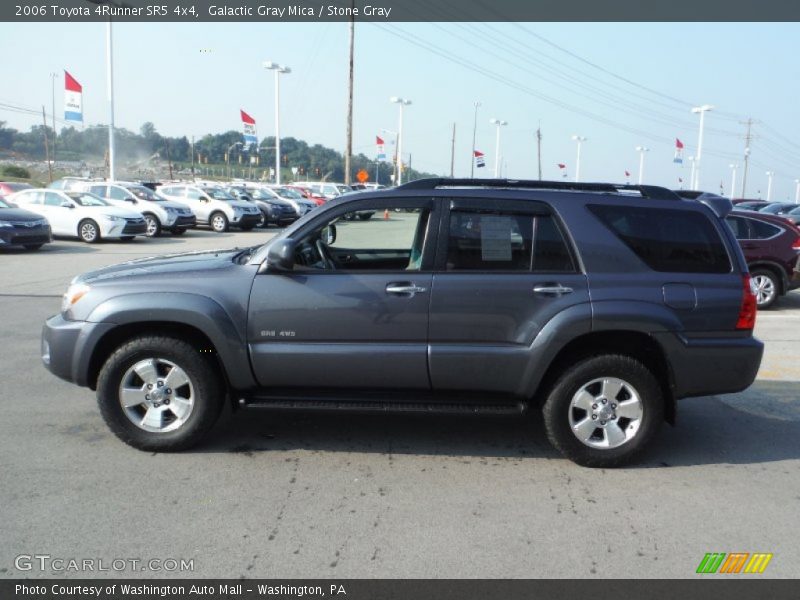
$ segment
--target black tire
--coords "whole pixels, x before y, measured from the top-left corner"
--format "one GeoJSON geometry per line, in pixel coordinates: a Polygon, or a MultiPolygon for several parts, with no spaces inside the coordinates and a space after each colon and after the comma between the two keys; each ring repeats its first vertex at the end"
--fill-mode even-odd
{"type": "Polygon", "coordinates": [[[781,284],[778,278],[774,272],[768,269],[757,269],[750,274],[756,288],[757,308],[761,310],[770,308],[774,305],[781,293],[781,284]]]}
{"type": "Polygon", "coordinates": [[[227,216],[223,213],[218,211],[213,213],[209,217],[209,225],[214,232],[219,233],[223,233],[228,231],[229,227],[229,222],[227,216]]]}
{"type": "Polygon", "coordinates": [[[25,244],[24,247],[26,250],[33,251],[38,250],[43,247],[44,243],[41,243],[37,244],[25,244]]]}
{"type": "Polygon", "coordinates": [[[187,230],[188,229],[180,229],[176,228],[171,230],[171,234],[174,235],[179,236],[184,234],[187,230]]]}
{"type": "MultiPolygon", "coordinates": [[[[591,467],[617,467],[631,462],[643,451],[658,431],[664,418],[664,400],[661,387],[652,372],[643,364],[629,356],[609,354],[588,358],[568,367],[558,378],[550,389],[543,408],[544,423],[550,443],[567,458],[582,466],[591,467]],[[595,420],[592,414],[595,410],[606,411],[612,406],[621,412],[613,402],[592,405],[583,418],[581,409],[573,405],[573,400],[582,389],[596,379],[611,378],[621,380],[630,386],[617,394],[619,404],[630,400],[632,396],[625,397],[631,385],[640,400],[641,418],[632,420],[614,414],[612,421],[595,420]],[[589,445],[603,443],[611,433],[602,430],[606,427],[615,428],[627,436],[628,429],[639,423],[630,438],[615,447],[600,448],[589,445]],[[592,418],[587,427],[595,426],[593,437],[584,442],[573,431],[572,419],[592,418]]],[[[605,415],[601,411],[599,419],[605,415]]]]}
{"type": "Polygon", "coordinates": [[[162,228],[160,221],[155,215],[148,213],[144,213],[143,215],[147,225],[146,236],[152,238],[158,237],[160,235],[162,228]]]}
{"type": "MultiPolygon", "coordinates": [[[[114,351],[101,368],[97,385],[97,399],[102,416],[113,433],[124,442],[140,450],[165,452],[185,450],[197,444],[208,432],[217,420],[221,410],[225,393],[217,365],[199,353],[197,347],[179,338],[157,335],[143,335],[127,342],[114,351]],[[170,361],[183,370],[190,381],[193,406],[185,422],[172,431],[151,432],[143,429],[128,417],[120,399],[120,389],[123,379],[132,367],[140,361],[154,357],[170,361]]],[[[147,407],[137,407],[145,411],[147,407]]]]}
{"type": "Polygon", "coordinates": [[[81,240],[87,243],[95,243],[100,242],[101,236],[99,227],[95,221],[91,219],[83,219],[78,226],[78,235],[81,240]]]}

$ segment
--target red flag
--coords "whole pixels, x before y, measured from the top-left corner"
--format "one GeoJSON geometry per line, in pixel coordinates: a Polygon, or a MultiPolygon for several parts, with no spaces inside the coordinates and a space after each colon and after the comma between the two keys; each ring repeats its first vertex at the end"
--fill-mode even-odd
{"type": "Polygon", "coordinates": [[[561,169],[565,169],[566,168],[566,164],[560,163],[558,163],[558,167],[561,169]]]}
{"type": "Polygon", "coordinates": [[[681,183],[683,183],[683,179],[682,178],[678,178],[678,182],[681,183]]]}
{"type": "Polygon", "coordinates": [[[70,73],[65,70],[65,90],[79,93],[82,92],[82,87],[79,83],[70,73]]]}
{"type": "Polygon", "coordinates": [[[684,144],[682,143],[680,139],[676,138],[676,144],[675,144],[677,149],[682,149],[684,148],[684,144]]]}
{"type": "Polygon", "coordinates": [[[376,145],[380,146],[384,145],[385,142],[384,141],[381,137],[377,136],[376,137],[376,145]]]}
{"type": "Polygon", "coordinates": [[[244,111],[240,109],[240,114],[242,122],[248,124],[255,125],[255,120],[249,115],[244,111]]]}
{"type": "Polygon", "coordinates": [[[626,177],[630,177],[630,172],[626,170],[625,171],[625,175],[626,177]]]}

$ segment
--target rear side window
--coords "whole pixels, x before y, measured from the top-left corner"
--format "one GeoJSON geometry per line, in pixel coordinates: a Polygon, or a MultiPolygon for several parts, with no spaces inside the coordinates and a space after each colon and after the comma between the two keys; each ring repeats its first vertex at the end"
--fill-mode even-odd
{"type": "Polygon", "coordinates": [[[703,273],[726,273],[731,271],[731,265],[725,246],[713,224],[706,216],[696,211],[601,205],[587,207],[646,264],[652,269],[659,272],[703,273]]]}
{"type": "Polygon", "coordinates": [[[560,230],[550,215],[512,214],[452,211],[450,215],[450,226],[446,267],[448,271],[500,271],[575,272],[575,266],[560,230]]]}
{"type": "Polygon", "coordinates": [[[772,238],[781,233],[781,229],[773,225],[754,219],[749,219],[752,239],[758,239],[760,240],[772,238]]]}

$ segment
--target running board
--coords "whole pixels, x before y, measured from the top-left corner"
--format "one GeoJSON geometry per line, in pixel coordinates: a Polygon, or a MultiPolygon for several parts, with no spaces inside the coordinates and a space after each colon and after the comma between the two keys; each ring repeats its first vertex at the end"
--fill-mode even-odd
{"type": "Polygon", "coordinates": [[[369,413],[405,413],[448,414],[498,415],[518,415],[526,412],[527,404],[523,402],[489,403],[424,402],[380,401],[333,399],[301,399],[253,397],[239,399],[240,408],[255,408],[275,410],[298,411],[343,411],[369,413]]]}

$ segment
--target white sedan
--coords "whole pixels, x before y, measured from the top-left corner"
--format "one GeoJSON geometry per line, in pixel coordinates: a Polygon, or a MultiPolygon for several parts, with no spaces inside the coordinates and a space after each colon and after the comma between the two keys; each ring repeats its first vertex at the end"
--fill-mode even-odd
{"type": "Polygon", "coordinates": [[[91,193],[79,191],[65,191],[49,189],[32,189],[19,192],[9,197],[10,201],[30,211],[46,217],[50,224],[54,236],[77,237],[88,243],[93,243],[105,238],[130,239],[137,235],[145,235],[147,228],[146,222],[142,214],[133,210],[109,205],[106,201],[91,193]]]}

